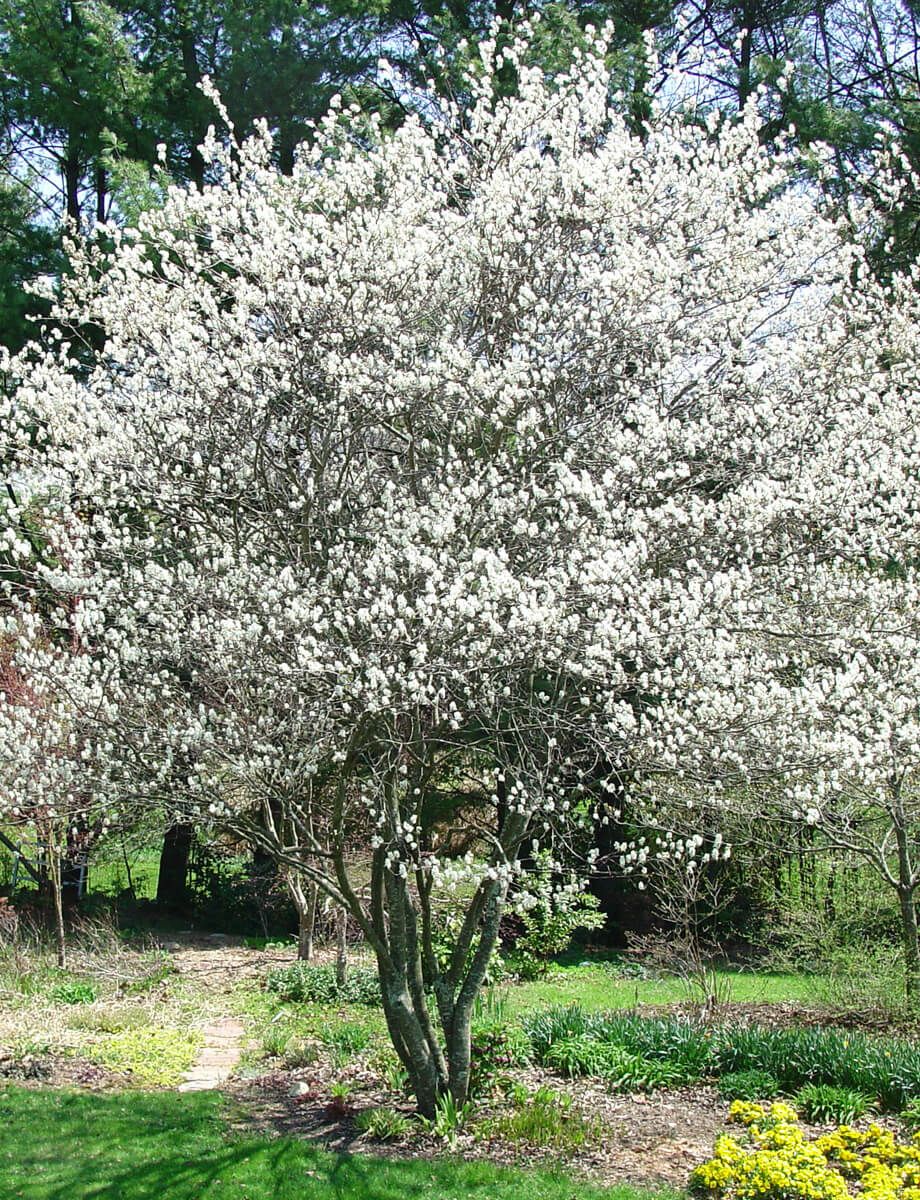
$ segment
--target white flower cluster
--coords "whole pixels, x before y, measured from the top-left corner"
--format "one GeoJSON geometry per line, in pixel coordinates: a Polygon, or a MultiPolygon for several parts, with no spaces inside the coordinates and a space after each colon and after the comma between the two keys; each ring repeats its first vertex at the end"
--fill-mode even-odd
{"type": "Polygon", "coordinates": [[[873,781],[881,749],[917,754],[917,655],[918,300],[908,285],[875,286],[857,246],[792,178],[792,160],[763,151],[752,118],[714,128],[661,113],[638,140],[610,107],[603,44],[552,83],[519,64],[520,97],[493,103],[488,69],[463,132],[413,117],[391,135],[362,115],[332,111],[287,178],[270,167],[266,132],[230,150],[208,143],[214,182],[201,191],[177,189],[134,230],[108,229],[111,250],[77,250],[61,313],[105,336],[91,364],[64,340],[6,363],[0,452],[18,501],[4,501],[0,544],[18,569],[6,575],[3,662],[20,684],[0,701],[0,806],[28,807],[55,797],[110,809],[180,796],[203,813],[232,813],[276,797],[312,796],[333,777],[354,781],[322,814],[337,839],[362,837],[400,872],[436,864],[425,813],[430,781],[501,768],[466,805],[554,824],[577,818],[603,778],[644,777],[648,789],[717,789],[821,761],[816,812],[837,768],[873,781]],[[35,529],[47,550],[39,555],[22,529],[35,529]]]}

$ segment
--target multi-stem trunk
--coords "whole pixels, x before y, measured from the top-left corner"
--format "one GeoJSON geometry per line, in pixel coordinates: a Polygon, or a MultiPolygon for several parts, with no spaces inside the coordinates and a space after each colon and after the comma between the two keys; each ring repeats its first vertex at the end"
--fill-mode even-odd
{"type": "MultiPolygon", "coordinates": [[[[441,1097],[449,1094],[457,1105],[462,1105],[469,1095],[471,1076],[471,1016],[497,942],[507,887],[498,871],[481,883],[470,904],[446,969],[439,969],[433,952],[432,917],[422,885],[411,889],[406,878],[390,871],[379,854],[373,867],[374,923],[384,1009],[393,1044],[407,1071],[422,1115],[432,1116],[441,1097]]],[[[502,841],[505,854],[515,854],[526,823],[518,813],[505,823],[502,841]]]]}
{"type": "MultiPolygon", "coordinates": [[[[346,904],[377,957],[383,1008],[392,1043],[408,1075],[421,1115],[434,1117],[440,1099],[448,1095],[458,1104],[465,1102],[470,1088],[472,1012],[495,948],[508,885],[508,864],[515,861],[530,818],[521,808],[505,811],[483,878],[469,904],[446,967],[437,962],[430,897],[431,876],[419,866],[413,881],[409,874],[409,854],[393,859],[392,852],[381,839],[372,857],[369,898],[360,898],[349,875],[345,839],[337,839],[332,856],[335,880],[329,894],[346,904]]],[[[404,789],[395,771],[384,785],[384,808],[391,836],[396,840],[410,815],[400,809],[404,789]]],[[[333,828],[343,829],[347,777],[342,775],[330,819],[333,828]]]]}

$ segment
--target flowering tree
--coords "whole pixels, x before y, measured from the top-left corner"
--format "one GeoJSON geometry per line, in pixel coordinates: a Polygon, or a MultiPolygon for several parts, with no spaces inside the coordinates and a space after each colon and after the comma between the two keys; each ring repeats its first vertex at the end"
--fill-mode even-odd
{"type": "Polygon", "coordinates": [[[25,588],[10,587],[17,666],[62,721],[80,723],[70,761],[48,761],[36,783],[36,735],[13,704],[0,713],[6,796],[31,792],[77,770],[87,801],[112,808],[153,803],[167,787],[201,815],[242,831],[352,914],[377,956],[388,1028],[426,1114],[445,1091],[462,1100],[469,1086],[471,1014],[523,851],[595,816],[619,779],[733,781],[801,763],[802,747],[764,759],[749,732],[768,716],[774,728],[803,710],[770,624],[819,557],[861,554],[860,525],[868,494],[842,468],[888,442],[870,415],[915,377],[916,322],[888,320],[889,297],[873,290],[857,250],[790,179],[793,163],[759,149],[753,119],[720,129],[661,114],[638,141],[609,104],[602,45],[549,85],[518,56],[519,96],[493,102],[492,78],[504,59],[488,45],[465,122],[440,108],[388,135],[360,113],[331,111],[287,178],[273,171],[265,133],[228,149],[206,144],[213,182],[201,190],[177,190],[134,231],[109,230],[112,250],[78,253],[64,308],[77,330],[96,325],[104,348],[75,369],[72,344],[32,350],[7,367],[19,382],[4,412],[7,449],[19,471],[36,473],[64,540],[55,564],[32,564],[33,575],[75,600],[53,614],[87,649],[75,664],[49,652],[25,588]],[[469,897],[448,957],[435,953],[435,896],[461,879],[469,897]]]}
{"type": "MultiPolygon", "coordinates": [[[[920,693],[920,596],[913,570],[889,559],[876,559],[842,570],[827,566],[816,568],[799,588],[796,607],[775,630],[786,637],[790,662],[802,689],[802,719],[784,735],[809,767],[760,792],[752,806],[764,819],[811,827],[822,843],[871,868],[897,897],[907,1000],[920,1002],[920,937],[918,933],[917,898],[920,891],[920,693]]],[[[879,485],[875,498],[884,522],[893,519],[908,539],[916,539],[916,480],[911,474],[900,483],[894,470],[879,485]]],[[[893,425],[907,444],[910,460],[917,462],[916,434],[910,416],[902,411],[893,425]]],[[[767,743],[781,731],[770,728],[767,743]]]]}

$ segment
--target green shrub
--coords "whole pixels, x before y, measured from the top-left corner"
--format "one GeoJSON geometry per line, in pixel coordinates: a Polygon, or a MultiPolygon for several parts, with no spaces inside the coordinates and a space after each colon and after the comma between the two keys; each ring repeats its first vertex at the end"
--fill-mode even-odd
{"type": "Polygon", "coordinates": [[[481,1140],[494,1138],[513,1143],[543,1148],[551,1148],[564,1153],[575,1153],[586,1145],[599,1140],[603,1133],[603,1126],[598,1119],[586,1116],[574,1103],[571,1096],[554,1092],[548,1088],[542,1087],[530,1094],[524,1089],[516,1089],[509,1110],[481,1122],[474,1131],[481,1140]]]}
{"type": "Polygon", "coordinates": [[[379,981],[375,968],[358,965],[350,967],[347,973],[344,988],[338,986],[334,966],[327,964],[314,965],[297,961],[287,966],[274,968],[267,974],[266,988],[288,1002],[337,1003],[356,1003],[368,1005],[379,1005],[381,1000],[379,981]]]}
{"type": "Polygon", "coordinates": [[[728,1073],[719,1079],[718,1088],[720,1096],[727,1100],[740,1100],[751,1101],[771,1099],[777,1096],[781,1090],[777,1079],[769,1072],[757,1069],[728,1073]]]}
{"type": "Polygon", "coordinates": [[[812,1124],[850,1124],[874,1107],[874,1098],[854,1089],[826,1084],[808,1084],[801,1088],[793,1098],[794,1103],[805,1119],[812,1124]]]}
{"type": "Polygon", "coordinates": [[[96,988],[90,982],[75,980],[67,980],[54,987],[51,992],[50,997],[55,1003],[73,1005],[92,1004],[97,998],[96,988]]]}
{"type": "Polygon", "coordinates": [[[605,924],[606,918],[600,911],[600,903],[596,896],[585,890],[574,880],[562,888],[554,885],[554,868],[550,853],[544,850],[537,854],[535,863],[517,900],[516,911],[520,932],[514,942],[513,959],[516,969],[524,978],[535,978],[545,973],[552,958],[568,948],[576,931],[599,929],[605,924]]]}
{"type": "Polygon", "coordinates": [[[413,1122],[408,1116],[389,1107],[381,1107],[372,1109],[365,1109],[358,1113],[355,1122],[359,1131],[378,1141],[393,1141],[407,1136],[412,1130],[413,1122]]]}

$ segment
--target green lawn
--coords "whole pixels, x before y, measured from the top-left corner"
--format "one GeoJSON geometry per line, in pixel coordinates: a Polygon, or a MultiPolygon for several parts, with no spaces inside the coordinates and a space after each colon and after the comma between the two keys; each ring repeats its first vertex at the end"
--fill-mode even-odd
{"type": "MultiPolygon", "coordinates": [[[[587,966],[555,966],[548,978],[503,989],[508,1007],[515,1012],[554,1005],[576,1003],[587,1009],[626,1009],[638,1005],[677,1004],[695,998],[680,979],[618,979],[601,964],[587,966]]],[[[773,1002],[807,1003],[816,1001],[818,978],[802,974],[769,974],[724,970],[718,972],[718,999],[736,1002],[773,1002]]]]}
{"type": "Polygon", "coordinates": [[[101,1094],[10,1088],[0,1091],[0,1200],[285,1200],[569,1200],[647,1200],[650,1194],[626,1187],[602,1189],[557,1173],[520,1171],[475,1162],[407,1160],[330,1154],[290,1139],[233,1138],[226,1133],[218,1094],[133,1093],[101,1094]]]}

